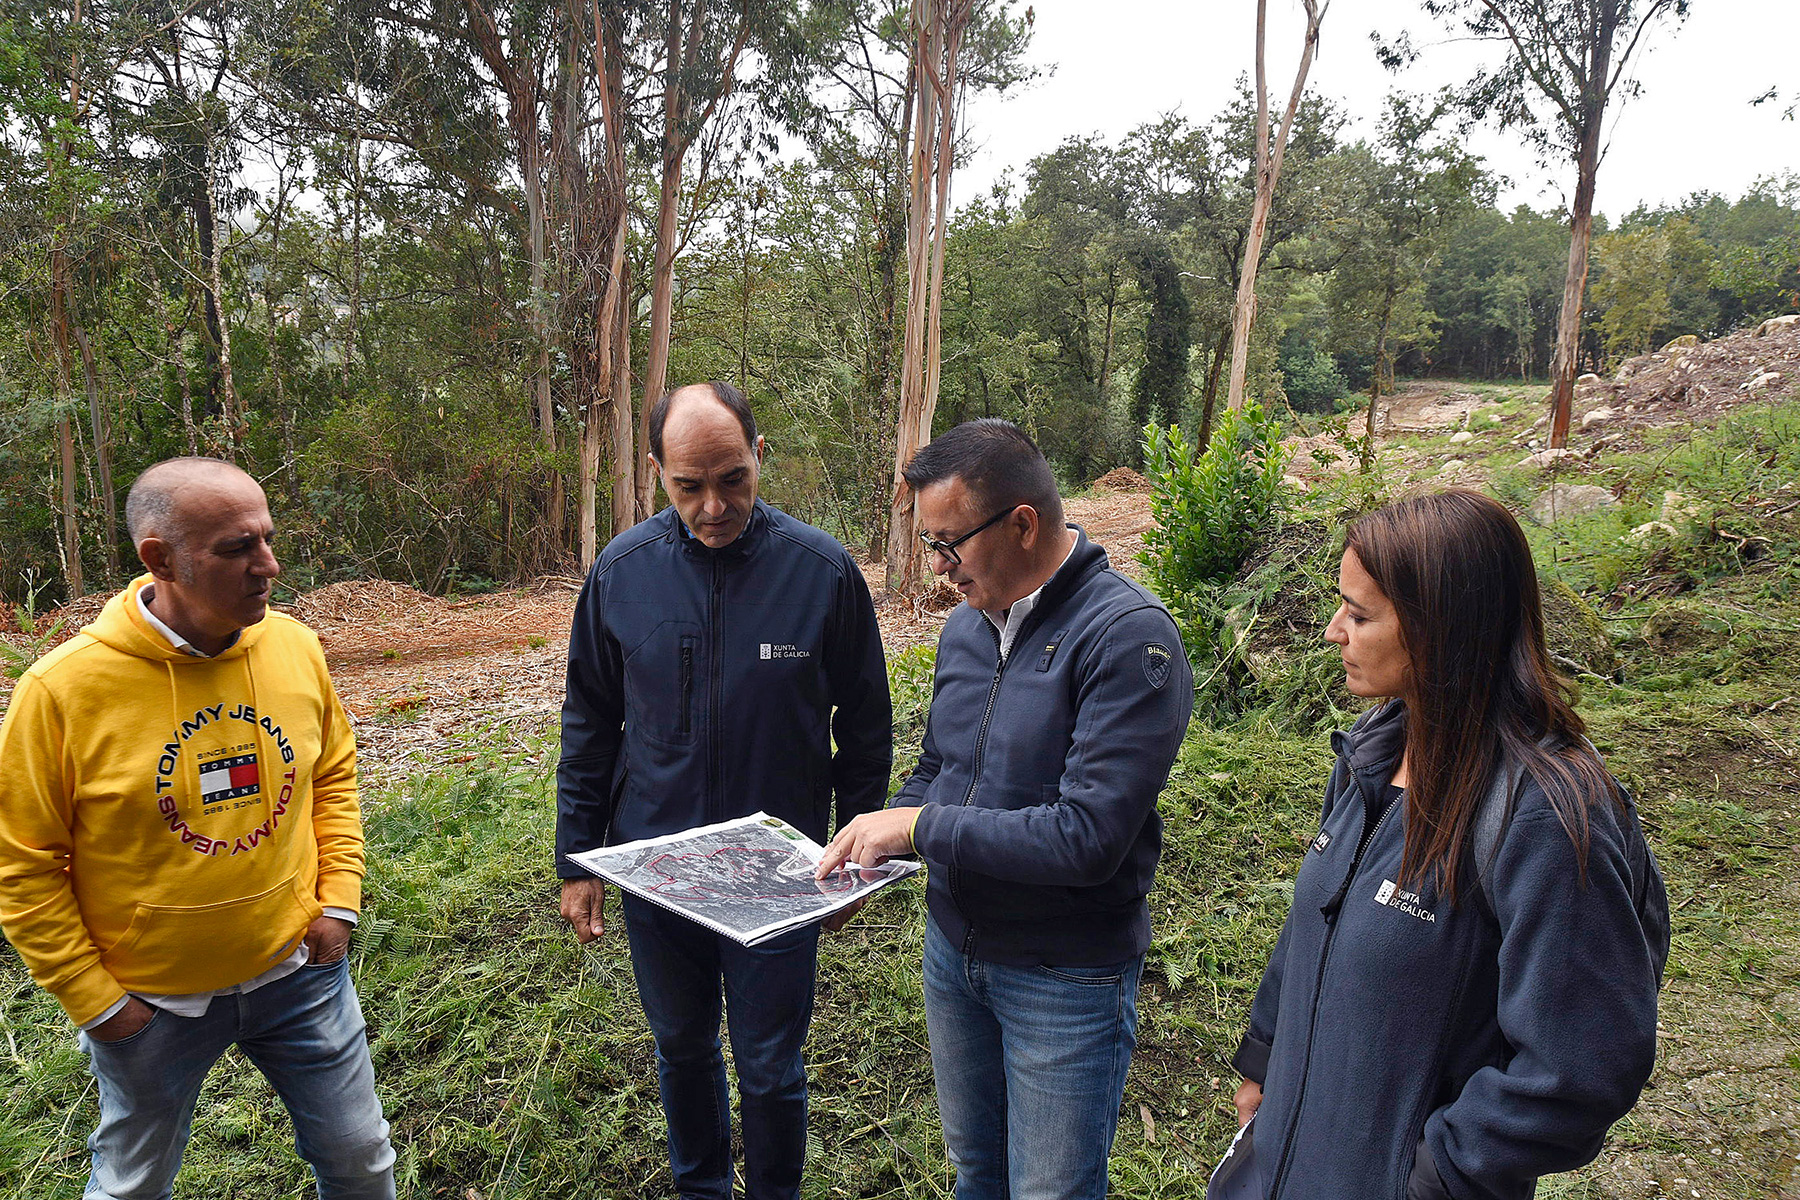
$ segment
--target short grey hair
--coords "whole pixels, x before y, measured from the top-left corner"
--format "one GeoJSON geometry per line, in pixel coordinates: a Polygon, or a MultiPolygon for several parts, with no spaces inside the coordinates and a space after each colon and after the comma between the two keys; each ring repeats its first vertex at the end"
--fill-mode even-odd
{"type": "Polygon", "coordinates": [[[185,530],[178,528],[172,520],[176,506],[176,496],[181,487],[200,478],[222,474],[242,474],[241,468],[223,459],[194,456],[184,456],[158,462],[141,473],[133,484],[126,498],[125,513],[129,536],[134,544],[152,535],[180,546],[184,543],[185,530]]]}

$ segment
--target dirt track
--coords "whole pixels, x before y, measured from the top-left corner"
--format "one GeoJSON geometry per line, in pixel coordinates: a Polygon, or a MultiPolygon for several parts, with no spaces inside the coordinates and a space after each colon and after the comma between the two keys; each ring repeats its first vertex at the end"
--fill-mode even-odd
{"type": "MultiPolygon", "coordinates": [[[[385,580],[335,584],[304,595],[285,608],[318,631],[340,696],[355,720],[365,769],[375,772],[427,762],[442,749],[445,737],[468,722],[548,722],[560,708],[569,628],[578,580],[551,578],[533,588],[456,601],[437,598],[385,580]]],[[[1107,549],[1115,564],[1135,576],[1143,534],[1150,524],[1147,493],[1131,491],[1097,491],[1093,496],[1069,501],[1067,516],[1107,549]]],[[[960,599],[951,591],[927,594],[920,603],[885,595],[880,565],[865,564],[889,653],[934,640],[950,608],[960,599]]]]}

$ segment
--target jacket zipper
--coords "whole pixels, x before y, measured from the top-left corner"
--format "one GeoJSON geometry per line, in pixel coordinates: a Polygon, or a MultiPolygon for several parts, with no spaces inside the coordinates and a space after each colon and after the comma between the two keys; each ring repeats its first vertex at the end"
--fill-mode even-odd
{"type": "Polygon", "coordinates": [[[707,756],[707,793],[706,802],[711,824],[724,820],[718,780],[719,693],[722,689],[722,607],[723,567],[716,555],[712,564],[712,582],[709,606],[710,647],[709,651],[707,756]]]}
{"type": "MultiPolygon", "coordinates": [[[[1337,916],[1360,867],[1361,861],[1398,801],[1398,795],[1389,801],[1358,847],[1343,883],[1321,909],[1328,926],[1316,975],[1305,1057],[1303,1061],[1299,1088],[1293,1108],[1294,1116],[1288,1128],[1269,1194],[1270,1200],[1280,1196],[1285,1180],[1296,1135],[1302,1117],[1311,1057],[1315,1043],[1323,978],[1335,937],[1337,916]]],[[[1352,770],[1349,775],[1366,803],[1367,795],[1360,777],[1352,770]]]]}
{"type": "Polygon", "coordinates": [[[683,736],[691,734],[694,675],[694,647],[691,638],[683,637],[680,649],[679,683],[681,692],[681,700],[678,733],[683,736]]]}
{"type": "MultiPolygon", "coordinates": [[[[972,801],[980,781],[985,742],[1003,673],[1009,657],[1002,648],[999,633],[984,615],[983,621],[995,641],[998,661],[975,744],[971,782],[962,802],[966,808],[972,801]]],[[[959,886],[960,870],[952,866],[948,873],[948,885],[952,900],[963,915],[965,922],[965,936],[962,951],[965,957],[972,956],[975,936],[973,925],[961,903],[959,886]]]]}

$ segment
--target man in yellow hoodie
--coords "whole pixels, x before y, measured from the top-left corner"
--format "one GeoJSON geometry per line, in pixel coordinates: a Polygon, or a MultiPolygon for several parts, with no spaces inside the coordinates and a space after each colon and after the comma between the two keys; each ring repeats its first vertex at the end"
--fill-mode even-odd
{"type": "Polygon", "coordinates": [[[0,924],[39,984],[55,996],[75,1025],[99,1086],[100,1114],[85,1197],[103,1200],[164,1200],[171,1192],[205,1073],[233,1043],[269,1078],[294,1119],[298,1152],[312,1165],[322,1200],[392,1199],[394,1154],[377,1097],[361,1009],[348,975],[347,946],[359,907],[364,858],[353,737],[314,634],[294,619],[267,609],[278,566],[271,547],[272,523],[261,487],[236,467],[218,460],[187,458],[158,463],[138,478],[127,500],[127,523],[147,572],[111,600],[95,623],[38,662],[20,680],[0,731],[0,924]]]}

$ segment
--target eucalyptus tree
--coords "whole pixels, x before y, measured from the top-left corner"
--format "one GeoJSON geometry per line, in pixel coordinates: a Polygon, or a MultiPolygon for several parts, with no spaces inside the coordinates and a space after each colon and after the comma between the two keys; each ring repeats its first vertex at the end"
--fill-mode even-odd
{"type": "Polygon", "coordinates": [[[1252,249],[1261,171],[1258,104],[1248,84],[1242,82],[1238,96],[1214,121],[1209,132],[1209,153],[1216,166],[1218,185],[1194,193],[1193,237],[1206,249],[1203,274],[1210,274],[1232,294],[1230,317],[1219,323],[1201,400],[1198,444],[1205,445],[1210,437],[1219,387],[1226,366],[1236,361],[1235,346],[1247,267],[1254,266],[1259,278],[1265,269],[1291,274],[1312,272],[1318,265],[1304,250],[1321,216],[1320,198],[1329,188],[1332,162],[1345,119],[1337,105],[1322,97],[1303,97],[1297,107],[1287,137],[1283,165],[1262,220],[1263,234],[1252,249]]]}
{"type": "MultiPolygon", "coordinates": [[[[900,283],[906,259],[909,183],[919,99],[912,64],[913,40],[910,0],[818,0],[806,7],[802,28],[815,64],[814,86],[793,108],[805,147],[835,190],[854,202],[859,213],[857,244],[847,266],[857,280],[858,324],[871,333],[862,343],[853,408],[872,426],[868,436],[857,438],[870,457],[861,474],[865,481],[856,508],[865,514],[872,558],[885,555],[890,528],[892,480],[904,338],[900,283]]],[[[983,0],[972,7],[957,58],[964,95],[1013,89],[1036,75],[1023,60],[1034,17],[1015,0],[983,0]]]]}
{"type": "Polygon", "coordinates": [[[796,117],[798,93],[807,87],[810,49],[800,24],[798,3],[717,4],[702,0],[666,0],[650,23],[660,27],[662,57],[650,75],[658,83],[657,198],[648,331],[639,422],[636,491],[638,517],[649,516],[657,479],[648,464],[648,426],[651,407],[665,390],[672,332],[675,262],[699,218],[710,209],[708,184],[718,169],[742,168],[742,154],[732,163],[731,146],[772,155],[779,146],[766,124],[796,117]],[[699,148],[698,180],[690,190],[688,222],[681,222],[684,173],[695,146],[699,148]]]}
{"type": "Polygon", "coordinates": [[[1256,282],[1269,221],[1288,143],[1293,135],[1311,63],[1317,48],[1323,19],[1331,0],[1302,0],[1306,16],[1301,53],[1285,112],[1278,128],[1271,129],[1266,71],[1266,0],[1258,0],[1255,45],[1255,182],[1240,270],[1233,321],[1231,370],[1228,385],[1228,406],[1237,412],[1244,403],[1251,331],[1257,310],[1256,282]]]}
{"type": "MultiPolygon", "coordinates": [[[[1622,100],[1637,94],[1640,85],[1628,69],[1649,32],[1665,19],[1684,20],[1690,0],[1424,0],[1425,11],[1476,40],[1499,44],[1504,56],[1498,65],[1479,69],[1458,93],[1467,110],[1494,119],[1501,128],[1519,130],[1547,161],[1558,155],[1575,166],[1575,185],[1568,211],[1571,237],[1552,370],[1550,447],[1566,444],[1579,356],[1597,174],[1603,154],[1608,106],[1616,96],[1622,100]]],[[[1396,70],[1416,56],[1405,37],[1382,52],[1396,70]]]]}

